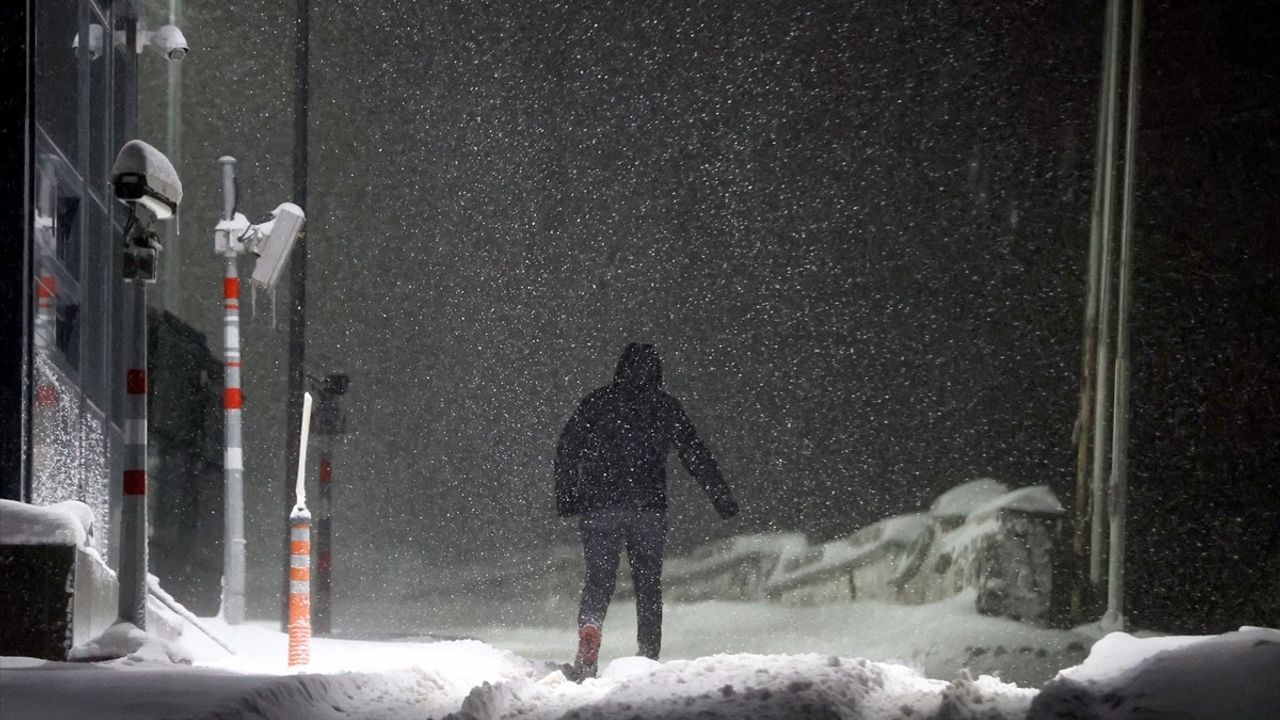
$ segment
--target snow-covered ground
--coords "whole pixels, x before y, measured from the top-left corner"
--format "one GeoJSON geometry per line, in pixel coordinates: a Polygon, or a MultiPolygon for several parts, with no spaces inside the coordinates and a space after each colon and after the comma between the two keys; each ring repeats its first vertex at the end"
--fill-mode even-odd
{"type": "MultiPolygon", "coordinates": [[[[664,619],[663,659],[692,659],[715,653],[786,654],[814,653],[906,664],[932,677],[953,678],[966,669],[972,674],[998,674],[1007,681],[1036,688],[1059,670],[1083,661],[1092,638],[1080,633],[1042,628],[1002,618],[981,615],[975,610],[972,590],[942,602],[915,606],[869,601],[799,607],[762,602],[733,602],[667,603],[664,619]]],[[[410,628],[428,626],[439,635],[480,638],[534,660],[563,662],[570,659],[576,643],[572,604],[563,598],[558,610],[541,607],[539,612],[522,615],[500,603],[483,612],[483,600],[471,599],[467,613],[410,604],[387,608],[373,603],[343,612],[355,628],[402,627],[406,635],[412,635],[410,628]]],[[[602,660],[622,658],[636,652],[636,622],[633,602],[615,601],[605,622],[602,660]]]]}
{"type": "MultiPolygon", "coordinates": [[[[616,602],[605,627],[602,676],[578,685],[553,668],[573,652],[572,602],[558,594],[533,603],[448,593],[449,583],[437,583],[443,594],[379,591],[343,608],[340,638],[314,638],[309,667],[287,669],[287,636],[264,625],[227,626],[217,619],[193,619],[157,587],[151,588],[155,636],[120,622],[70,651],[75,659],[119,658],[103,662],[51,662],[19,657],[0,657],[0,712],[4,719],[263,719],[554,718],[836,718],[847,720],[912,718],[1013,720],[1154,718],[1259,720],[1280,718],[1280,631],[1256,627],[1212,637],[1144,638],[1114,632],[1091,644],[1089,633],[1053,630],[977,613],[973,589],[936,603],[905,605],[864,600],[803,607],[757,602],[714,601],[668,604],[663,663],[632,657],[635,629],[632,603],[616,602]],[[437,639],[443,635],[468,635],[478,639],[437,639]]],[[[12,541],[78,545],[88,561],[99,562],[85,543],[92,527],[81,507],[36,508],[3,502],[4,537],[12,541]]]]}
{"type": "MultiPolygon", "coordinates": [[[[956,654],[954,645],[975,637],[1003,638],[1010,646],[1043,638],[1010,634],[1015,628],[970,623],[1018,623],[977,616],[956,623],[956,606],[923,606],[916,618],[891,613],[913,608],[880,607],[849,627],[823,625],[849,642],[860,631],[862,652],[793,652],[818,636],[823,618],[797,611],[791,627],[778,627],[779,618],[756,614],[761,608],[709,603],[672,608],[666,634],[673,651],[662,663],[626,656],[631,636],[608,639],[601,678],[574,685],[544,662],[478,640],[412,641],[313,639],[312,664],[299,671],[285,668],[287,637],[259,623],[230,628],[213,619],[202,621],[237,651],[232,655],[194,631],[182,639],[195,663],[175,666],[153,651],[97,664],[46,662],[23,658],[0,658],[0,713],[5,719],[294,718],[647,718],[1009,718],[1280,718],[1280,631],[1254,628],[1207,638],[1138,638],[1117,632],[1098,641],[1083,664],[1063,671],[1041,690],[1038,684],[1021,687],[990,676],[962,671],[930,678],[918,661],[893,662],[868,658],[895,647],[895,634],[925,644],[931,636],[938,655],[956,654]],[[726,645],[749,625],[754,631],[726,645]]],[[[562,659],[572,635],[544,637],[529,629],[510,629],[489,639],[501,646],[531,648],[534,657],[544,657],[552,644],[562,659]]],[[[634,627],[618,622],[609,627],[620,636],[634,627]]],[[[1034,663],[1035,653],[1025,653],[1019,660],[1034,663]]]]}

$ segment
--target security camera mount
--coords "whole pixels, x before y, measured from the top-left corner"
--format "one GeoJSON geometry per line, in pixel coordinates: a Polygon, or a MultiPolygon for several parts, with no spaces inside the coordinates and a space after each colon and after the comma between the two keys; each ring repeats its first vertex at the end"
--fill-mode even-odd
{"type": "Polygon", "coordinates": [[[152,284],[157,280],[159,252],[164,248],[158,240],[158,235],[149,222],[140,221],[136,205],[131,205],[123,245],[123,276],[126,281],[152,284]]]}

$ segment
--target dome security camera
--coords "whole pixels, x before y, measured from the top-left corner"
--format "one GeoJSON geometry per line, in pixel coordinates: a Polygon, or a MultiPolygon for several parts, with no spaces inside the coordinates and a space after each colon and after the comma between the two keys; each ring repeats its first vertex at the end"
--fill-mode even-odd
{"type": "MultiPolygon", "coordinates": [[[[139,22],[136,34],[135,52],[141,54],[144,47],[150,46],[170,61],[177,62],[182,61],[188,54],[190,49],[182,31],[176,25],[165,25],[155,31],[146,31],[139,22]]],[[[118,30],[109,34],[100,24],[92,23],[90,27],[88,47],[91,59],[97,60],[105,50],[105,41],[108,35],[114,35],[114,46],[127,47],[126,32],[118,30]]],[[[81,39],[78,32],[73,40],[72,47],[80,51],[81,39]]]]}
{"type": "Polygon", "coordinates": [[[149,44],[171,61],[182,61],[189,52],[189,46],[181,30],[177,26],[169,24],[161,27],[150,36],[149,44]]]}

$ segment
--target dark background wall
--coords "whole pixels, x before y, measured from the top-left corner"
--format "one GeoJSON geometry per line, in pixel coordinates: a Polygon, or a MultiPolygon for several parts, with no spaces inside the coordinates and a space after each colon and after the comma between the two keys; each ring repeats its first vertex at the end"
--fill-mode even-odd
{"type": "MultiPolygon", "coordinates": [[[[314,8],[308,349],[324,368],[351,372],[351,430],[336,459],[337,552],[349,554],[348,578],[374,586],[389,572],[527,556],[575,534],[550,511],[550,459],[557,432],[581,394],[607,380],[617,353],[628,340],[656,341],[668,361],[668,381],[710,441],[744,503],[743,519],[722,527],[682,472],[675,479],[674,543],[685,546],[724,532],[797,528],[825,540],[892,513],[916,509],[956,482],[985,474],[1019,485],[1048,482],[1069,500],[1100,47],[1102,4],[1012,3],[980,10],[849,2],[511,5],[453,2],[333,3],[314,8]]],[[[1275,29],[1257,5],[1150,4],[1139,195],[1131,511],[1134,620],[1166,629],[1201,630],[1269,620],[1262,570],[1277,554],[1274,490],[1275,387],[1276,165],[1275,29]]],[[[220,271],[208,238],[217,211],[217,156],[240,155],[246,211],[256,219],[288,195],[291,167],[291,6],[187,2],[186,31],[195,51],[184,64],[183,150],[176,162],[188,189],[174,311],[218,342],[220,271]]],[[[250,550],[260,608],[274,612],[283,514],[283,336],[262,299],[246,337],[250,550]]],[[[165,97],[162,73],[143,70],[144,93],[165,97]]],[[[144,128],[163,128],[163,105],[144,108],[144,128]]]]}

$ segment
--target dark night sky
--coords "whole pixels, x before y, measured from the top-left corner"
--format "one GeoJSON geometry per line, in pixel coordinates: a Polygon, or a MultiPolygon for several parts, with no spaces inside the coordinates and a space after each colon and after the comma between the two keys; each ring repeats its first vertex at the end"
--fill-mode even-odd
{"type": "MultiPolygon", "coordinates": [[[[960,4],[863,2],[518,3],[416,2],[317,2],[312,70],[309,348],[352,373],[351,429],[338,464],[359,502],[337,531],[371,573],[402,551],[426,565],[477,556],[515,556],[574,535],[552,512],[550,464],[557,432],[580,396],[608,379],[620,348],[633,339],[656,342],[668,362],[668,383],[702,429],[745,504],[735,529],[801,529],[823,539],[925,504],[954,483],[984,474],[1018,485],[1050,482],[1069,503],[1103,3],[1021,2],[971,9],[960,4]]],[[[1276,411],[1276,140],[1275,25],[1262,22],[1262,3],[1242,4],[1240,13],[1152,2],[1143,123],[1135,349],[1133,508],[1138,533],[1134,553],[1157,557],[1190,505],[1210,498],[1246,573],[1277,547],[1274,486],[1276,411]]],[[[205,28],[211,58],[236,55],[244,77],[222,77],[192,54],[187,105],[260,73],[235,114],[223,106],[190,118],[183,170],[193,202],[186,224],[213,213],[214,158],[227,151],[247,156],[245,184],[259,193],[245,205],[263,213],[288,194],[288,13],[272,7],[232,14],[194,5],[189,36],[205,28]],[[232,41],[242,21],[273,27],[280,41],[246,53],[232,41]]],[[[284,494],[278,410],[257,415],[257,500],[269,506],[284,494]]],[[[726,532],[682,471],[676,475],[675,541],[685,544],[726,532]]],[[[259,321],[248,389],[275,404],[281,396],[280,334],[259,321]]],[[[1141,582],[1174,575],[1196,587],[1216,536],[1204,527],[1206,554],[1192,563],[1168,554],[1141,582]]],[[[217,307],[195,307],[193,284],[184,314],[216,339],[217,307]]],[[[1204,623],[1229,622],[1246,612],[1213,598],[1204,623]]],[[[218,282],[211,260],[184,255],[183,272],[218,282]]],[[[277,518],[251,517],[250,531],[274,549],[277,518]]]]}

